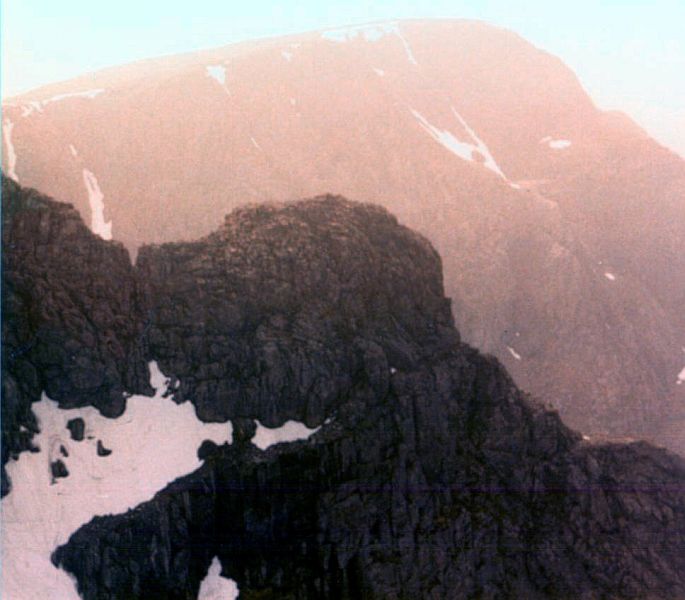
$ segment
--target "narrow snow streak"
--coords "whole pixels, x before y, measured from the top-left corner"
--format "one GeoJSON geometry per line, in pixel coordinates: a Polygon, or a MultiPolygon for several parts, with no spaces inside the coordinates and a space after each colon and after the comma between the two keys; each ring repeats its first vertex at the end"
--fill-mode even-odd
{"type": "Polygon", "coordinates": [[[305,440],[318,431],[320,427],[312,429],[308,428],[302,423],[295,421],[287,421],[281,426],[277,428],[268,428],[263,425],[257,420],[255,420],[257,428],[256,432],[251,442],[263,451],[271,446],[278,443],[305,440]]]}
{"type": "Polygon", "coordinates": [[[236,583],[233,579],[226,578],[221,575],[221,571],[222,567],[218,557],[214,557],[207,574],[201,583],[198,595],[196,600],[234,600],[238,598],[239,591],[236,583]]]}
{"type": "Polygon", "coordinates": [[[409,62],[415,65],[419,65],[414,55],[408,42],[402,33],[400,28],[398,24],[395,24],[396,31],[395,32],[400,39],[405,49],[409,62]]]}
{"type": "Polygon", "coordinates": [[[517,360],[521,360],[521,355],[517,353],[515,349],[509,346],[507,346],[508,351],[510,352],[513,357],[517,360]]]}
{"type": "Polygon", "coordinates": [[[394,35],[399,38],[405,50],[409,62],[415,65],[418,64],[414,55],[408,42],[402,33],[398,22],[388,22],[382,23],[363,25],[346,28],[324,31],[321,35],[322,38],[335,43],[344,43],[353,40],[358,37],[362,37],[366,42],[375,42],[388,35],[394,35]]]}
{"type": "Polygon", "coordinates": [[[87,169],[83,169],[83,178],[88,194],[89,202],[91,210],[91,227],[92,231],[107,241],[112,239],[112,225],[111,221],[106,222],[104,218],[104,195],[101,190],[94,174],[87,169]]]}
{"type": "Polygon", "coordinates": [[[50,98],[43,101],[43,106],[55,102],[70,98],[82,98],[93,99],[105,91],[104,89],[101,88],[97,89],[93,89],[79,92],[67,93],[56,95],[50,98]]]}
{"type": "Polygon", "coordinates": [[[153,398],[134,395],[127,399],[126,411],[117,419],[107,419],[92,407],[64,410],[44,394],[41,401],[31,406],[41,429],[32,442],[42,450],[38,453],[24,452],[6,465],[13,486],[11,492],[2,501],[2,524],[3,532],[1,597],[14,600],[78,600],[75,583],[67,573],[53,566],[49,558],[58,545],[65,544],[73,532],[96,516],[122,513],[148,500],[172,481],[201,467],[196,451],[204,439],[210,439],[218,444],[232,441],[232,424],[206,424],[199,421],[190,402],[178,405],[169,397],[163,397],[168,388],[168,381],[155,362],[150,362],[150,383],[156,391],[153,398]],[[70,475],[51,483],[49,450],[63,445],[70,456],[61,458],[70,475]],[[69,419],[82,417],[86,424],[86,439],[80,442],[72,440],[66,426],[69,419]],[[113,452],[108,457],[98,457],[96,450],[97,439],[113,452]]]}
{"type": "Polygon", "coordinates": [[[74,145],[70,144],[69,145],[69,149],[73,157],[77,157],[78,155],[78,153],[74,145]]]}
{"type": "Polygon", "coordinates": [[[507,181],[508,180],[495,161],[487,146],[476,134],[456,110],[453,106],[452,109],[453,113],[471,137],[476,143],[476,150],[482,154],[485,158],[485,162],[484,165],[491,170],[507,181]]]}
{"type": "Polygon", "coordinates": [[[3,138],[7,148],[7,175],[19,183],[19,179],[16,172],[17,155],[12,140],[12,132],[15,125],[8,119],[3,120],[3,138]]]}
{"type": "Polygon", "coordinates": [[[43,112],[43,109],[49,104],[72,98],[80,98],[93,99],[105,91],[103,88],[67,93],[58,94],[47,99],[39,101],[29,101],[26,105],[22,106],[22,117],[28,117],[34,112],[43,112]]]}
{"type": "Polygon", "coordinates": [[[613,274],[609,272],[605,272],[604,275],[607,279],[611,281],[615,281],[616,280],[616,276],[613,274]]]}
{"type": "Polygon", "coordinates": [[[230,93],[226,85],[226,67],[222,65],[206,65],[206,75],[211,78],[218,82],[228,96],[230,96],[230,93]]]}
{"type": "MultiPolygon", "coordinates": [[[[432,138],[458,157],[470,162],[476,162],[473,156],[474,151],[480,153],[484,159],[483,165],[490,170],[509,183],[508,180],[495,161],[487,146],[474,132],[454,108],[451,108],[454,114],[467,133],[475,143],[465,142],[460,141],[449,130],[441,130],[433,125],[420,113],[412,108],[411,111],[417,119],[422,127],[432,138]]],[[[517,184],[509,184],[513,186],[517,186],[517,184]]]]}
{"type": "Polygon", "coordinates": [[[261,151],[261,147],[257,142],[254,137],[250,137],[250,139],[255,148],[260,149],[261,151]]]}

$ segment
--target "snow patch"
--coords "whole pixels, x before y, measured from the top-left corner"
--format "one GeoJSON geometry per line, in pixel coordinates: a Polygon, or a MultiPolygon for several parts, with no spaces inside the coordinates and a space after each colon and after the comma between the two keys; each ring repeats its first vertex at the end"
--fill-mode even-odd
{"type": "Polygon", "coordinates": [[[572,143],[571,141],[564,139],[554,139],[550,136],[546,136],[540,140],[540,144],[545,144],[549,147],[553,149],[564,149],[570,147],[572,143]]]}
{"type": "Polygon", "coordinates": [[[375,73],[381,77],[383,77],[385,76],[385,72],[383,69],[377,68],[374,67],[373,69],[375,73]]]}
{"type": "Polygon", "coordinates": [[[69,145],[69,149],[73,157],[77,157],[78,155],[78,153],[74,145],[70,144],[69,145]]]}
{"type": "Polygon", "coordinates": [[[236,582],[231,579],[223,577],[221,574],[222,567],[218,557],[214,557],[207,573],[206,577],[202,580],[197,598],[197,600],[234,600],[238,598],[239,591],[236,582]]]}
{"type": "Polygon", "coordinates": [[[232,424],[205,424],[198,420],[193,405],[187,402],[179,405],[164,395],[167,391],[167,380],[154,362],[149,364],[151,384],[156,390],[153,398],[135,395],[128,398],[125,412],[117,419],[107,419],[92,407],[63,410],[43,393],[41,401],[32,405],[41,432],[32,441],[42,450],[38,453],[24,452],[6,465],[13,485],[11,492],[2,501],[2,580],[0,597],[16,600],[78,600],[75,583],[67,573],[53,566],[49,558],[57,546],[66,543],[72,533],[97,515],[120,514],[148,500],[172,481],[201,467],[196,450],[206,438],[220,444],[232,441],[232,424]],[[51,482],[49,450],[62,445],[67,449],[69,457],[61,457],[70,475],[51,482]],[[86,422],[86,439],[80,442],[72,440],[66,427],[68,420],[80,417],[86,422]],[[97,439],[113,452],[108,457],[98,457],[96,449],[97,439]]]}
{"type": "Polygon", "coordinates": [[[283,57],[287,62],[291,62],[293,57],[293,53],[288,51],[284,51],[286,50],[280,52],[283,57]]]}
{"type": "Polygon", "coordinates": [[[517,360],[521,360],[521,358],[522,358],[520,354],[518,354],[514,348],[510,346],[507,346],[507,348],[511,355],[517,360]]]}
{"type": "Polygon", "coordinates": [[[215,65],[206,65],[206,75],[211,78],[218,82],[219,84],[230,97],[230,93],[226,85],[226,67],[222,65],[219,64],[215,65]]]}
{"type": "Polygon", "coordinates": [[[87,169],[83,169],[83,178],[88,194],[89,202],[91,210],[91,228],[94,233],[106,240],[112,240],[112,225],[111,221],[106,222],[104,218],[104,195],[101,190],[94,174],[87,169]]]}
{"type": "Polygon", "coordinates": [[[604,275],[607,279],[611,281],[615,281],[616,280],[616,276],[613,274],[609,272],[605,272],[604,275]]]}
{"type": "MultiPolygon", "coordinates": [[[[474,158],[474,153],[478,153],[482,156],[484,160],[482,164],[487,168],[509,183],[508,180],[495,161],[487,146],[476,134],[469,126],[456,110],[452,107],[453,113],[465,130],[475,144],[471,142],[463,142],[459,140],[449,131],[440,129],[431,124],[424,116],[414,109],[410,110],[417,119],[424,130],[436,141],[442,145],[448,150],[464,160],[471,162],[477,162],[474,158]]],[[[510,184],[515,186],[518,184],[510,184]]]]}
{"type": "Polygon", "coordinates": [[[271,446],[283,442],[289,442],[308,439],[312,435],[318,431],[320,427],[312,429],[308,428],[302,423],[290,420],[285,422],[282,426],[275,428],[268,428],[263,425],[257,420],[255,420],[257,428],[256,432],[252,440],[253,444],[262,450],[265,450],[271,446]]]}
{"type": "Polygon", "coordinates": [[[682,385],[685,381],[685,367],[684,367],[679,374],[677,379],[677,383],[678,385],[682,385]]]}
{"type": "Polygon", "coordinates": [[[42,102],[38,101],[29,101],[28,104],[22,105],[22,117],[26,117],[30,116],[34,112],[43,112],[42,102]]]}
{"type": "Polygon", "coordinates": [[[17,155],[12,140],[12,132],[15,125],[8,119],[3,120],[3,138],[7,148],[7,176],[19,183],[19,179],[16,172],[17,155]]]}
{"type": "Polygon", "coordinates": [[[261,147],[257,142],[254,137],[251,136],[250,139],[254,147],[261,150],[261,147]]]}
{"type": "Polygon", "coordinates": [[[294,106],[295,106],[297,102],[295,98],[291,97],[289,100],[291,105],[294,106]]]}
{"type": "Polygon", "coordinates": [[[341,29],[329,30],[322,32],[321,37],[329,41],[337,43],[344,43],[353,40],[359,36],[368,42],[375,42],[388,35],[394,35],[398,37],[402,43],[409,62],[413,64],[418,64],[408,42],[402,33],[398,22],[381,23],[356,26],[341,29]]]}

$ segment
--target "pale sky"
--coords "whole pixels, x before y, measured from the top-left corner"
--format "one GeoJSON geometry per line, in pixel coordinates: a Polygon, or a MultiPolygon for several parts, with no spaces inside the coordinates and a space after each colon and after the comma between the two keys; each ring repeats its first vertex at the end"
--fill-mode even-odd
{"type": "Polygon", "coordinates": [[[623,109],[658,140],[685,156],[685,0],[435,0],[413,1],[312,0],[290,1],[260,0],[116,0],[2,0],[2,90],[5,97],[104,67],[150,57],[213,47],[252,38],[279,35],[386,19],[433,17],[476,18],[511,29],[538,46],[557,55],[576,72],[582,84],[601,108],[623,109]]]}

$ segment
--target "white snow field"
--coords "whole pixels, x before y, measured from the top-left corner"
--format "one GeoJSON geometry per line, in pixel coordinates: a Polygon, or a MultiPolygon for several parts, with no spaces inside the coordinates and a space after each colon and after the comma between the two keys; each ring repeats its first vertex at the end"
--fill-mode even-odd
{"type": "Polygon", "coordinates": [[[154,362],[150,362],[150,381],[156,392],[153,398],[135,395],[128,398],[126,410],[118,419],[107,419],[92,407],[64,410],[46,396],[32,406],[41,431],[32,442],[41,449],[38,453],[22,452],[17,460],[10,460],[6,468],[12,482],[12,490],[2,501],[2,528],[3,532],[1,597],[5,600],[74,600],[79,598],[74,582],[67,573],[54,567],[50,560],[52,552],[67,541],[72,533],[96,516],[122,513],[153,497],[155,493],[177,478],[193,471],[202,464],[197,457],[197,449],[206,438],[220,444],[232,441],[232,426],[229,422],[221,424],[205,424],[198,420],[192,403],[174,404],[172,397],[163,397],[169,382],[154,362]],[[65,424],[76,416],[84,419],[86,426],[86,438],[80,442],[72,440],[65,424]],[[69,477],[52,480],[49,462],[61,457],[69,472],[69,477]],[[97,440],[113,452],[102,458],[96,454],[97,440]],[[68,451],[68,457],[61,456],[60,445],[68,451]]]}

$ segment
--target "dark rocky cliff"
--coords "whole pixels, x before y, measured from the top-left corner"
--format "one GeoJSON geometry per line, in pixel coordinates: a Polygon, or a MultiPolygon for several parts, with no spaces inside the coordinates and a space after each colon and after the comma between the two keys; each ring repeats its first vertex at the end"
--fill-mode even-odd
{"type": "Polygon", "coordinates": [[[4,467],[8,459],[31,446],[30,440],[37,428],[30,406],[45,392],[64,408],[92,405],[108,416],[117,417],[125,408],[124,393],[151,391],[147,382],[147,366],[143,359],[143,339],[144,321],[139,302],[135,275],[127,252],[120,243],[105,241],[91,233],[72,206],[57,202],[2,176],[2,350],[2,496],[10,489],[4,467]]]}
{"type": "MultiPolygon", "coordinates": [[[[643,443],[592,446],[517,389],[499,363],[460,342],[442,288],[440,259],[424,239],[401,226],[385,210],[329,197],[289,205],[248,208],[230,214],[221,230],[197,242],[143,248],[136,267],[96,271],[119,282],[114,293],[129,298],[126,316],[132,352],[113,359],[118,375],[106,381],[98,398],[116,415],[120,386],[141,389],[143,360],[154,358],[171,378],[176,400],[192,400],[203,420],[232,420],[238,434],[232,446],[202,445],[203,466],[127,514],[95,518],[54,553],[53,561],[75,575],[84,598],[194,598],[213,556],[219,556],[225,575],[237,580],[243,598],[676,598],[685,596],[685,464],[681,458],[643,443]],[[248,442],[251,418],[273,426],[294,418],[322,428],[308,441],[278,445],[263,452],[248,442]]],[[[10,186],[7,202],[16,202],[10,225],[31,209],[33,195],[10,186]]],[[[16,309],[5,316],[10,331],[24,321],[16,309]]],[[[93,239],[89,242],[119,255],[120,247],[93,239]]],[[[80,259],[74,267],[86,273],[93,267],[80,259]]],[[[43,201],[48,212],[68,210],[43,201]]]]}

